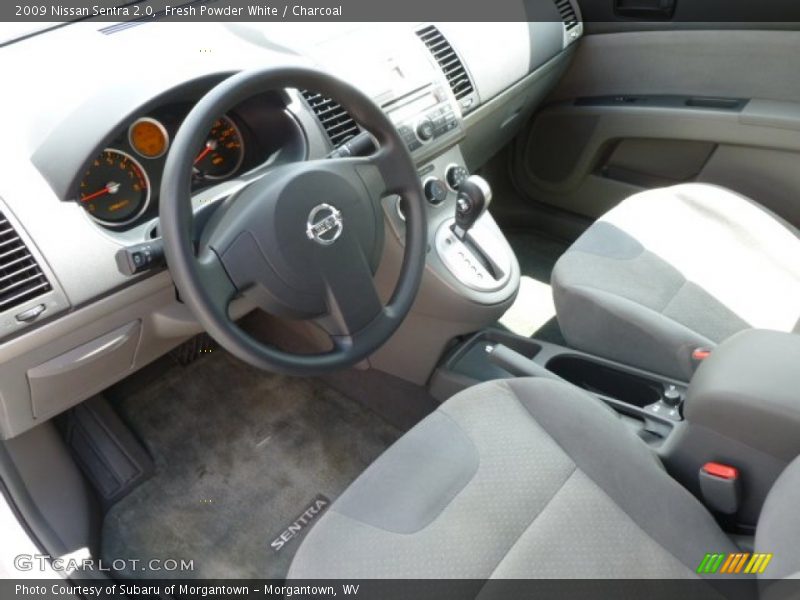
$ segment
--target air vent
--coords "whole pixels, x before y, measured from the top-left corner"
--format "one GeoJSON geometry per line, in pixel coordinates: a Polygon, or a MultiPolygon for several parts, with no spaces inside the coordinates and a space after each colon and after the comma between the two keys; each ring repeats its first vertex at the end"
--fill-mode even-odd
{"type": "Polygon", "coordinates": [[[570,0],[554,0],[566,30],[569,31],[576,27],[579,24],[575,10],[570,0]]]}
{"type": "Polygon", "coordinates": [[[335,101],[320,94],[302,89],[301,94],[315,114],[325,131],[332,145],[336,147],[349,140],[360,132],[359,127],[351,116],[335,101]]]}
{"type": "Polygon", "coordinates": [[[456,99],[460,100],[474,93],[474,87],[463,65],[451,45],[437,28],[431,25],[417,31],[417,34],[426,45],[444,73],[456,99]]]}
{"type": "Polygon", "coordinates": [[[0,312],[10,309],[47,292],[51,290],[51,286],[31,253],[4,215],[0,212],[0,312]]]}

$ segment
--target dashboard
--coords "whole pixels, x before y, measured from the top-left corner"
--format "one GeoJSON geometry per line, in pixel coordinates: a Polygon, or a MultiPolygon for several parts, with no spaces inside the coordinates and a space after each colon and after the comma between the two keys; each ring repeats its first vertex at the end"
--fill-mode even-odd
{"type": "MultiPolygon", "coordinates": [[[[4,113],[15,116],[5,124],[5,136],[16,143],[0,145],[0,237],[0,243],[12,243],[20,263],[0,265],[0,274],[13,284],[0,290],[0,435],[11,438],[100,391],[199,332],[199,326],[177,296],[167,268],[124,271],[117,257],[134,247],[156,248],[158,237],[159,190],[171,142],[194,103],[216,84],[242,69],[298,65],[326,70],[358,87],[382,107],[401,133],[426,185],[438,196],[429,200],[430,223],[442,221],[441,196],[453,193],[446,185],[427,185],[444,168],[477,169],[513,138],[567,67],[582,27],[575,15],[562,22],[555,0],[536,0],[553,13],[553,19],[534,23],[145,23],[121,28],[85,20],[0,46],[0,74],[5,81],[25,82],[0,96],[4,113]]],[[[361,131],[357,123],[336,103],[309,90],[268,90],[222,110],[196,154],[192,168],[192,206],[198,223],[233,193],[271,169],[296,161],[322,159],[361,131]]],[[[403,221],[393,204],[384,211],[395,238],[402,239],[403,221]]],[[[248,305],[233,305],[234,316],[247,313],[248,305]]]]}

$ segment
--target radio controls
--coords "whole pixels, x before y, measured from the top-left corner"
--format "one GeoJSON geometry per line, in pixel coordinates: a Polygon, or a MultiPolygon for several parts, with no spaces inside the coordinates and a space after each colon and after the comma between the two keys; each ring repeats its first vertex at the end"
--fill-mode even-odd
{"type": "Polygon", "coordinates": [[[452,164],[447,167],[446,174],[446,180],[449,187],[454,191],[458,191],[460,185],[469,175],[469,173],[465,167],[456,164],[452,164]]]}
{"type": "Polygon", "coordinates": [[[434,135],[435,131],[435,127],[433,121],[429,118],[426,117],[419,122],[416,127],[416,133],[420,140],[424,141],[428,141],[432,139],[434,135]]]}
{"type": "Polygon", "coordinates": [[[424,191],[426,198],[431,205],[439,205],[446,199],[448,191],[444,182],[440,179],[431,177],[424,182],[424,191]]]}
{"type": "Polygon", "coordinates": [[[397,130],[410,152],[414,153],[443,136],[452,135],[462,126],[457,105],[451,103],[446,93],[444,97],[430,90],[400,105],[394,105],[389,115],[397,130]],[[414,108],[432,100],[436,103],[425,109],[414,108]]]}
{"type": "Polygon", "coordinates": [[[412,152],[420,148],[422,144],[417,137],[413,129],[412,129],[407,125],[400,125],[397,129],[407,146],[410,151],[412,152]]]}

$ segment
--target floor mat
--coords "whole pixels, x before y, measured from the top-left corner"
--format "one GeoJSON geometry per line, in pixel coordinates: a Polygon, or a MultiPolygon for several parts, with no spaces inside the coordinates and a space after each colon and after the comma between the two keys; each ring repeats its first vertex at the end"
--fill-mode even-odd
{"type": "MultiPolygon", "coordinates": [[[[159,572],[157,576],[220,578],[245,577],[284,577],[305,530],[288,540],[278,553],[270,545],[320,494],[332,500],[402,433],[365,407],[317,380],[268,375],[244,364],[219,349],[187,366],[173,366],[151,377],[110,390],[107,394],[121,415],[150,450],[156,464],[156,475],[112,507],[105,519],[102,536],[102,558],[108,563],[117,558],[148,560],[153,558],[194,560],[193,572],[159,572]]],[[[127,577],[148,576],[135,572],[123,572],[127,577]]]]}
{"type": "Polygon", "coordinates": [[[507,233],[506,236],[518,259],[522,275],[519,293],[514,303],[499,321],[501,326],[516,334],[539,339],[561,345],[566,344],[557,322],[550,284],[550,277],[556,261],[566,250],[570,244],[540,234],[539,233],[507,233]]]}
{"type": "Polygon", "coordinates": [[[569,243],[537,233],[525,232],[514,232],[505,234],[518,259],[522,273],[540,282],[549,284],[551,273],[556,262],[569,246],[569,243]]]}

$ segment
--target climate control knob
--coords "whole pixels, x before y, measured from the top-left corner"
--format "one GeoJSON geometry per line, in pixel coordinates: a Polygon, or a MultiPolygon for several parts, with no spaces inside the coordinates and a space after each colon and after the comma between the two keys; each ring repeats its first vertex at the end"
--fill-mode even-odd
{"type": "Polygon", "coordinates": [[[416,133],[420,140],[424,141],[428,141],[432,139],[434,135],[434,125],[432,121],[428,118],[424,118],[417,124],[416,129],[416,133]]]}
{"type": "Polygon", "coordinates": [[[444,182],[440,179],[431,177],[424,182],[424,191],[427,201],[434,205],[439,205],[447,198],[447,188],[444,182]]]}
{"type": "Polygon", "coordinates": [[[446,180],[449,187],[454,191],[458,191],[460,185],[469,175],[469,173],[465,167],[454,164],[448,167],[446,171],[446,180]]]}

